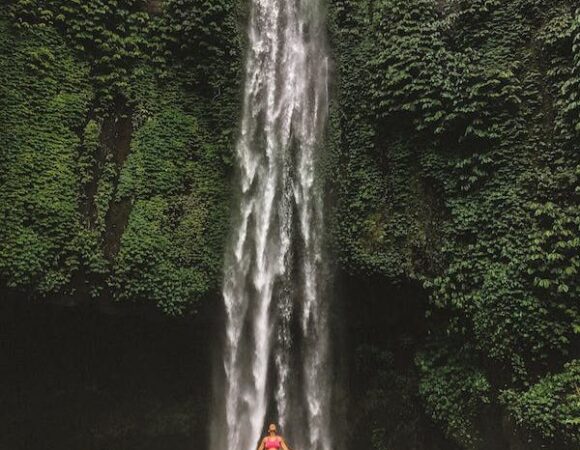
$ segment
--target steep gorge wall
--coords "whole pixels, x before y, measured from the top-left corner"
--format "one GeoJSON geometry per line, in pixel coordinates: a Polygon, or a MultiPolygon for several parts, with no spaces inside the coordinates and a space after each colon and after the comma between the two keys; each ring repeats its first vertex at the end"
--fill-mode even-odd
{"type": "Polygon", "coordinates": [[[206,5],[195,1],[148,2],[137,0],[121,3],[105,0],[83,5],[65,1],[11,1],[1,10],[1,163],[0,281],[5,287],[39,296],[65,298],[72,302],[117,300],[154,303],[170,315],[195,310],[195,303],[216,291],[221,273],[223,237],[228,227],[231,158],[237,123],[241,44],[241,11],[236,2],[216,1],[206,5]]]}
{"type": "MultiPolygon", "coordinates": [[[[579,85],[580,79],[580,12],[568,1],[547,2],[528,0],[498,1],[361,1],[339,0],[331,2],[332,46],[336,56],[337,82],[331,142],[335,203],[333,235],[342,267],[360,278],[389,280],[393,285],[417,282],[429,299],[423,306],[428,332],[416,352],[418,390],[428,414],[462,448],[498,448],[488,438],[482,419],[490,411],[496,434],[505,435],[503,448],[538,448],[571,449],[578,443],[579,323],[578,189],[580,133],[579,85]]],[[[388,436],[375,445],[389,449],[388,436]]]]}
{"type": "MultiPolygon", "coordinates": [[[[579,439],[578,293],[578,191],[580,132],[580,16],[572,1],[509,0],[446,1],[330,0],[329,25],[336,74],[324,174],[332,179],[329,233],[343,275],[346,310],[362,312],[358,317],[347,316],[348,368],[354,386],[344,394],[355,410],[366,412],[352,434],[353,448],[399,449],[425,429],[434,430],[407,448],[447,446],[446,438],[463,449],[573,449],[579,439]],[[380,324],[394,331],[380,335],[380,324]]],[[[1,7],[0,24],[0,282],[2,292],[116,310],[121,305],[155,306],[172,315],[191,313],[214,301],[221,277],[223,240],[229,221],[231,162],[238,122],[244,19],[243,2],[220,0],[168,0],[161,2],[100,0],[80,7],[72,1],[11,0],[1,7]]]]}

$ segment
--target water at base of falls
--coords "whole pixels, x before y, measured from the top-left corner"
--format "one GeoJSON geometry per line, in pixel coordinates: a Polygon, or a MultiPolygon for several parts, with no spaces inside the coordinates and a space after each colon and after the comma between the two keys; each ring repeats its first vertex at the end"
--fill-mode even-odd
{"type": "Polygon", "coordinates": [[[323,0],[251,0],[242,119],[237,151],[239,169],[238,206],[234,216],[234,228],[226,254],[223,291],[226,316],[222,371],[216,379],[219,402],[213,417],[210,450],[254,450],[268,423],[276,422],[290,445],[296,449],[329,450],[333,447],[331,432],[331,377],[328,329],[328,300],[325,295],[325,264],[322,248],[323,210],[322,192],[315,171],[328,108],[328,59],[326,50],[323,0]]]}

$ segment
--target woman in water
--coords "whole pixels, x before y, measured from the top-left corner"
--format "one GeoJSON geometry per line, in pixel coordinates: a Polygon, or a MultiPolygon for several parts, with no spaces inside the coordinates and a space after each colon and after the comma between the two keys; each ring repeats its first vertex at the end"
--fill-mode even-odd
{"type": "Polygon", "coordinates": [[[280,436],[276,434],[277,429],[275,424],[270,424],[268,428],[268,436],[263,439],[258,449],[259,450],[279,449],[286,450],[290,450],[287,445],[284,439],[280,436]]]}

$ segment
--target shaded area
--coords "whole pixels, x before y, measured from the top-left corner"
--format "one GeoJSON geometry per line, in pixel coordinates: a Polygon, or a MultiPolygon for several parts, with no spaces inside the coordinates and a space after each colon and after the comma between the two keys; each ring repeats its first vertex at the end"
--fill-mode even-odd
{"type": "Polygon", "coordinates": [[[207,311],[202,311],[196,319],[171,320],[162,318],[155,314],[104,314],[92,308],[69,308],[14,299],[3,299],[0,303],[0,319],[2,364],[0,369],[0,420],[4,425],[0,440],[0,449],[29,450],[55,448],[62,449],[150,450],[199,448],[205,445],[206,415],[209,392],[210,347],[208,339],[214,326],[207,311]]]}
{"type": "MultiPolygon", "coordinates": [[[[416,354],[424,344],[428,330],[425,315],[427,299],[424,291],[414,283],[391,284],[379,279],[369,281],[343,273],[339,278],[340,291],[345,298],[345,315],[343,363],[346,367],[346,436],[348,449],[453,450],[460,448],[447,440],[426,414],[418,393],[419,375],[415,360],[416,354]]],[[[495,449],[502,447],[489,447],[495,449]]]]}
{"type": "MultiPolygon", "coordinates": [[[[118,186],[119,176],[130,152],[133,127],[130,116],[111,119],[106,119],[103,124],[103,129],[101,139],[104,146],[108,149],[117,168],[117,175],[113,181],[114,191],[116,193],[118,186]]],[[[131,202],[126,198],[116,202],[114,196],[110,201],[105,220],[104,243],[104,254],[107,259],[113,259],[118,253],[120,249],[122,236],[128,223],[131,210],[131,202]]]]}

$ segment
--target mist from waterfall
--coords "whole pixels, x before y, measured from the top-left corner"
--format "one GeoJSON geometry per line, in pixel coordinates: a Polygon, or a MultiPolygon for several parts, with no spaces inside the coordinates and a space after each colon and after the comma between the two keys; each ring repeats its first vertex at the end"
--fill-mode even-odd
{"type": "Polygon", "coordinates": [[[243,109],[237,151],[239,175],[237,208],[234,212],[233,230],[225,259],[223,294],[226,316],[222,369],[216,379],[219,400],[213,415],[211,450],[254,450],[268,422],[277,422],[289,443],[297,449],[326,450],[333,448],[331,432],[331,396],[332,374],[329,348],[328,299],[325,293],[326,268],[323,256],[323,192],[316,170],[328,109],[328,58],[326,50],[325,8],[322,0],[251,0],[250,4],[243,109]]]}

